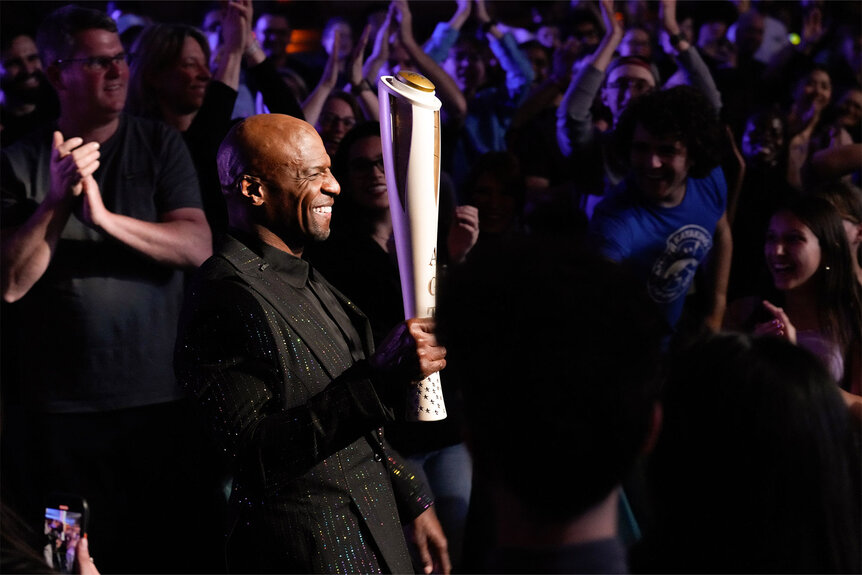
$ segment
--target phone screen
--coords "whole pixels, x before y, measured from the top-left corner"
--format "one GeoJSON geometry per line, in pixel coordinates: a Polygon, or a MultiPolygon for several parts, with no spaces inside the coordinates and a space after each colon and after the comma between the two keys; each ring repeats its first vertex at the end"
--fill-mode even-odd
{"type": "Polygon", "coordinates": [[[45,511],[45,524],[44,528],[45,540],[45,545],[43,549],[44,558],[51,567],[63,573],[72,573],[74,569],[76,546],[82,535],[83,513],[72,511],[66,505],[58,505],[57,508],[47,507],[45,511]]]}

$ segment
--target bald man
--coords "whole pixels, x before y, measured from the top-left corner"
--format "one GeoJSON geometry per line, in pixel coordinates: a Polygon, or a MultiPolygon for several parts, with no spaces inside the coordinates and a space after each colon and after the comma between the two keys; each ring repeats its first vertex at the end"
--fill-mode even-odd
{"type": "Polygon", "coordinates": [[[227,568],[241,572],[413,572],[402,526],[416,539],[425,573],[450,571],[446,542],[424,485],[399,462],[384,440],[380,426],[393,418],[393,406],[401,404],[411,382],[445,367],[445,349],[436,344],[431,319],[409,320],[396,328],[375,353],[369,323],[360,310],[301,259],[306,244],[328,238],[332,209],[341,188],[330,172],[330,159],[314,127],[293,117],[272,114],[253,116],[236,125],[222,143],[218,158],[219,176],[228,207],[231,230],[220,249],[201,267],[185,304],[174,362],[179,380],[196,398],[234,463],[227,568]]]}

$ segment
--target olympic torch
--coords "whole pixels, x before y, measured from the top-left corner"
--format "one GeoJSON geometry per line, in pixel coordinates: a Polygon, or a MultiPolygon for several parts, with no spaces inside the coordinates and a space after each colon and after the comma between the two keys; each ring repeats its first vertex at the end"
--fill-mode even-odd
{"type": "MultiPolygon", "coordinates": [[[[384,76],[379,79],[378,86],[383,157],[406,318],[434,316],[436,307],[437,232],[439,197],[440,157],[440,101],[435,95],[435,87],[427,78],[414,72],[402,71],[395,76],[384,76]]],[[[407,407],[407,419],[414,421],[434,421],[446,418],[439,371],[412,385],[407,407]]]]}

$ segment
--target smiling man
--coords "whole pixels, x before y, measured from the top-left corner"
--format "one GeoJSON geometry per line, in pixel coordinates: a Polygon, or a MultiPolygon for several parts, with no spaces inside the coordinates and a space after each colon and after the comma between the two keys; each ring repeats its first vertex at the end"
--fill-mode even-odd
{"type": "Polygon", "coordinates": [[[721,131],[714,110],[706,99],[693,88],[681,86],[667,90],[652,92],[635,99],[622,114],[614,134],[617,154],[628,169],[628,176],[597,206],[591,225],[591,231],[603,253],[613,260],[628,262],[646,284],[650,296],[663,311],[670,329],[677,325],[698,266],[709,256],[710,270],[705,325],[716,331],[720,327],[725,307],[732,242],[726,214],[727,188],[717,155],[721,140],[721,131]]]}
{"type": "Polygon", "coordinates": [[[380,426],[391,420],[410,383],[445,367],[445,349],[436,344],[430,319],[411,319],[396,326],[375,352],[369,322],[352,301],[336,290],[302,257],[309,245],[328,238],[333,205],[341,190],[332,174],[324,143],[310,124],[288,116],[269,114],[249,117],[234,127],[221,145],[218,158],[219,176],[228,207],[230,230],[218,252],[202,266],[191,288],[181,322],[175,365],[179,379],[194,396],[233,461],[232,518],[229,528],[228,557],[230,571],[249,573],[413,572],[401,524],[411,526],[427,573],[450,571],[446,541],[426,489],[385,444],[380,426]]]}
{"type": "Polygon", "coordinates": [[[210,230],[205,220],[193,164],[180,135],[163,124],[123,115],[129,76],[128,62],[114,22],[102,12],[69,5],[52,12],[42,21],[37,38],[45,74],[58,94],[61,112],[58,121],[34,132],[2,151],[2,293],[11,313],[3,321],[3,336],[21,342],[19,352],[8,358],[21,378],[20,393],[36,438],[22,465],[32,467],[32,481],[25,489],[39,499],[51,489],[85,496],[92,510],[93,553],[106,573],[132,569],[149,572],[192,568],[181,546],[198,544],[189,520],[193,515],[195,456],[201,447],[191,440],[197,430],[189,426],[184,397],[173,376],[172,356],[186,269],[196,267],[211,254],[210,230]],[[157,558],[141,553],[130,566],[124,525],[130,516],[144,532],[161,532],[166,541],[157,558]],[[139,513],[140,509],[160,509],[156,514],[139,513]]]}
{"type": "Polygon", "coordinates": [[[8,34],[0,38],[0,128],[0,144],[4,147],[10,145],[42,124],[55,118],[59,110],[56,96],[44,76],[38,50],[32,37],[26,34],[8,34]]]}

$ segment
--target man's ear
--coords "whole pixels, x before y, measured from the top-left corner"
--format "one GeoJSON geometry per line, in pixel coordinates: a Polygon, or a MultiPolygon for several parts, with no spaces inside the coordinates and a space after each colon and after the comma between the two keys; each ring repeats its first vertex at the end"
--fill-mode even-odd
{"type": "Polygon", "coordinates": [[[262,206],[265,202],[265,192],[263,184],[260,180],[252,176],[243,175],[240,184],[240,190],[242,195],[250,199],[253,206],[262,206]]]}

